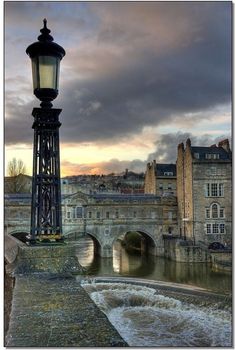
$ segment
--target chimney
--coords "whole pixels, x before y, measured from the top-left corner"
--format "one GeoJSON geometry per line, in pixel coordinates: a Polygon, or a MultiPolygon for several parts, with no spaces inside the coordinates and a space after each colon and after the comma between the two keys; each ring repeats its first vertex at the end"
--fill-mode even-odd
{"type": "Polygon", "coordinates": [[[182,149],[180,150],[184,151],[184,146],[183,142],[179,144],[178,145],[178,150],[182,149]]]}
{"type": "Polygon", "coordinates": [[[229,152],[230,150],[229,140],[228,139],[224,139],[226,140],[223,140],[218,143],[218,147],[222,147],[226,152],[229,152]]]}
{"type": "Polygon", "coordinates": [[[189,137],[186,142],[186,147],[189,146],[187,147],[191,147],[191,141],[189,137]]]}

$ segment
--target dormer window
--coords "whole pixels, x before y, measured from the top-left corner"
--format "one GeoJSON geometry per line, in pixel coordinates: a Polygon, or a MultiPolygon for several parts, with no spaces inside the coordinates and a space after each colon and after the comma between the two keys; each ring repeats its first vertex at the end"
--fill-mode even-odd
{"type": "Polygon", "coordinates": [[[219,153],[211,153],[209,154],[205,154],[205,159],[219,159],[220,157],[219,158],[219,153]]]}
{"type": "Polygon", "coordinates": [[[164,172],[164,176],[173,176],[173,172],[164,172]]]}
{"type": "Polygon", "coordinates": [[[194,158],[199,159],[199,153],[194,153],[194,158]]]}

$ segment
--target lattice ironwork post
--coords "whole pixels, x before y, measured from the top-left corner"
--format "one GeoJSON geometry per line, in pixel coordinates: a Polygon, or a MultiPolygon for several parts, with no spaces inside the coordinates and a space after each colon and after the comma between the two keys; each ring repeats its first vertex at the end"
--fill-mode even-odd
{"type": "Polygon", "coordinates": [[[33,167],[32,197],[31,216],[31,229],[30,242],[32,243],[38,240],[43,241],[50,240],[62,240],[61,198],[60,169],[59,133],[59,128],[61,124],[59,121],[59,115],[62,109],[44,108],[34,108],[32,114],[34,118],[34,122],[32,127],[34,130],[34,144],[33,167]]]}

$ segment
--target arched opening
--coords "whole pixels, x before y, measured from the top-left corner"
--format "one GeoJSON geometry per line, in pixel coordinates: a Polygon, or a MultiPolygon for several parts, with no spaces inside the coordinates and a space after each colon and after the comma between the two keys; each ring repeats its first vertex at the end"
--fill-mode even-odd
{"type": "Polygon", "coordinates": [[[76,253],[78,260],[81,265],[87,269],[91,269],[95,262],[95,259],[97,262],[97,256],[100,256],[101,252],[101,246],[99,241],[90,233],[85,232],[87,233],[80,234],[77,232],[71,232],[67,237],[69,236],[69,240],[73,241],[75,245],[76,249],[76,253]]]}
{"type": "Polygon", "coordinates": [[[155,266],[154,257],[156,250],[156,245],[154,241],[147,233],[140,231],[129,231],[125,233],[120,235],[113,243],[113,268],[114,272],[124,275],[143,276],[149,275],[155,266]]]}
{"type": "Polygon", "coordinates": [[[148,254],[155,255],[156,245],[154,241],[149,234],[146,233],[142,231],[129,231],[124,234],[119,236],[118,240],[120,243],[129,254],[138,255],[148,254]]]}
{"type": "Polygon", "coordinates": [[[90,239],[92,239],[93,242],[94,256],[98,256],[99,255],[100,257],[101,253],[101,245],[100,243],[95,236],[94,237],[91,233],[87,233],[87,235],[88,235],[90,239]]]}

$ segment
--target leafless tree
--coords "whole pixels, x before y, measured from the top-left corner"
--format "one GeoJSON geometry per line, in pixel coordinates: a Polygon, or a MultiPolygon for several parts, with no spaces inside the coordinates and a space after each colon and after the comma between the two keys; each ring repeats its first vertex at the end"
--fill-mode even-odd
{"type": "Polygon", "coordinates": [[[13,158],[12,160],[8,162],[7,173],[9,177],[5,183],[5,191],[9,193],[19,193],[28,192],[29,190],[27,184],[28,178],[27,180],[26,173],[26,167],[23,161],[20,159],[13,158]]]}
{"type": "Polygon", "coordinates": [[[12,160],[8,162],[8,176],[13,177],[13,176],[17,176],[21,174],[23,175],[26,174],[26,167],[23,161],[20,159],[13,158],[12,160]]]}

